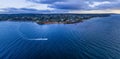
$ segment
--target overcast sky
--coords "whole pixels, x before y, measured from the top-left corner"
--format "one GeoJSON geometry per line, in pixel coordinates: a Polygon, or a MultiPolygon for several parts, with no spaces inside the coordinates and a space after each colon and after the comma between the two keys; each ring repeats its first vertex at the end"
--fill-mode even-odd
{"type": "Polygon", "coordinates": [[[1,15],[3,13],[120,13],[120,0],[0,0],[0,11],[1,15]]]}

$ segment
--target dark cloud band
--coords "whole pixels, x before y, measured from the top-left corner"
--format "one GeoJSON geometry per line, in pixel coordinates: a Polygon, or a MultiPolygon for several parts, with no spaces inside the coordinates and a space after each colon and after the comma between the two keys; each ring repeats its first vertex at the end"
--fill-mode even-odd
{"type": "Polygon", "coordinates": [[[113,8],[118,9],[120,9],[120,5],[118,4],[120,4],[120,0],[27,0],[29,1],[42,4],[49,4],[49,6],[48,7],[56,9],[70,10],[95,10],[108,9],[115,9],[113,8]],[[108,4],[106,3],[106,4],[103,2],[111,2],[108,4]],[[95,7],[93,7],[89,6],[91,5],[95,7]],[[100,4],[100,3],[104,3],[105,4],[100,4]]]}

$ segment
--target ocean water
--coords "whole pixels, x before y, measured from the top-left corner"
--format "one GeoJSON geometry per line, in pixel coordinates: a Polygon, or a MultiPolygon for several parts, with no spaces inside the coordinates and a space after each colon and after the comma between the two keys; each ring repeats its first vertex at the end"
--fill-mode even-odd
{"type": "Polygon", "coordinates": [[[36,23],[32,22],[19,22],[5,21],[1,21],[0,24],[0,59],[120,59],[120,15],[112,15],[108,17],[94,18],[93,18],[89,20],[85,20],[84,22],[72,24],[52,24],[40,25],[36,23]]]}

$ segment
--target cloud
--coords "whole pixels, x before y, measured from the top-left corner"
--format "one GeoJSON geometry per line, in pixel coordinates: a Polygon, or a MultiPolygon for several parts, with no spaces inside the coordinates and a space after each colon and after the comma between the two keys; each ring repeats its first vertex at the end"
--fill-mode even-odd
{"type": "Polygon", "coordinates": [[[4,1],[6,0],[1,0],[0,7],[0,13],[62,13],[62,12],[64,13],[72,11],[80,11],[78,10],[82,11],[85,10],[83,11],[98,10],[110,10],[115,9],[113,10],[118,9],[120,9],[120,5],[118,4],[120,4],[120,0],[18,0],[10,1],[12,0],[4,1]]]}
{"type": "Polygon", "coordinates": [[[75,2],[70,1],[72,2],[57,2],[48,6],[48,7],[58,9],[71,10],[75,10],[84,9],[84,7],[89,7],[84,3],[79,4],[75,2]]]}
{"type": "Polygon", "coordinates": [[[49,6],[48,7],[56,9],[67,10],[98,10],[111,9],[120,9],[120,5],[118,4],[120,4],[120,0],[27,0],[30,1],[36,3],[42,4],[40,3],[45,4],[49,4],[49,6]]]}
{"type": "Polygon", "coordinates": [[[62,2],[66,0],[26,0],[29,1],[37,3],[48,4],[52,4],[56,2],[62,2]]]}
{"type": "Polygon", "coordinates": [[[42,13],[45,12],[43,13],[47,12],[46,13],[51,11],[47,10],[40,10],[27,8],[4,8],[0,10],[2,10],[7,11],[3,13],[42,13]]]}
{"type": "Polygon", "coordinates": [[[88,1],[89,7],[95,8],[94,7],[106,4],[110,4],[110,2],[108,1],[105,1],[101,2],[94,2],[91,4],[90,5],[88,1]]]}
{"type": "Polygon", "coordinates": [[[1,12],[0,13],[11,14],[26,13],[33,13],[37,14],[48,13],[64,13],[69,11],[66,11],[62,10],[64,11],[56,10],[40,10],[29,8],[2,8],[4,9],[0,9],[1,12]]]}

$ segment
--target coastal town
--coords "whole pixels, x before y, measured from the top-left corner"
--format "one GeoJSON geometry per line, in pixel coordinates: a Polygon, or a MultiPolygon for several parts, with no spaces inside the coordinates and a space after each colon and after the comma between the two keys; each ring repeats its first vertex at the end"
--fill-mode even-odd
{"type": "Polygon", "coordinates": [[[35,22],[39,24],[69,24],[81,22],[84,20],[85,20],[96,17],[106,17],[111,15],[109,14],[11,14],[13,15],[9,14],[0,14],[0,21],[31,21],[35,22]]]}

